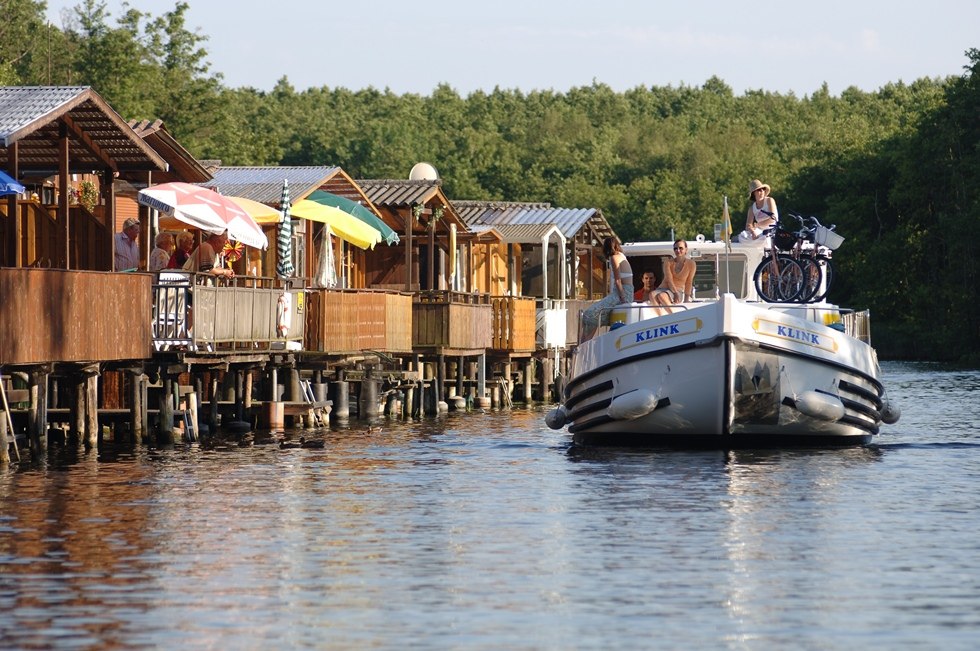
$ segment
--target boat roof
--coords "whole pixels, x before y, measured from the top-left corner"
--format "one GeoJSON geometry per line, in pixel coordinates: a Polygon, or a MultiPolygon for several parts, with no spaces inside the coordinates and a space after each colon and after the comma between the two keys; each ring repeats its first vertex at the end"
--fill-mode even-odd
{"type": "MultiPolygon", "coordinates": [[[[622,244],[623,252],[628,256],[653,255],[673,255],[673,241],[662,241],[630,242],[622,244]]],[[[688,257],[696,258],[706,254],[710,255],[723,254],[728,250],[728,245],[724,242],[719,242],[706,240],[701,241],[694,240],[685,240],[688,245],[688,257]]],[[[751,251],[757,251],[761,252],[763,247],[756,243],[741,243],[735,242],[730,244],[732,254],[747,254],[751,251]]]]}

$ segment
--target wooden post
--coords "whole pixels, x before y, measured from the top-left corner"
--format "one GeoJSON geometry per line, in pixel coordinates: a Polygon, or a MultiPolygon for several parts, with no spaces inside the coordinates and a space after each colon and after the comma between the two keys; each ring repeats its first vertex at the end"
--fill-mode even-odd
{"type": "Polygon", "coordinates": [[[211,381],[210,406],[209,423],[209,434],[214,435],[217,430],[218,420],[218,399],[219,385],[216,371],[211,371],[210,375],[211,381]]]}
{"type": "Polygon", "coordinates": [[[10,460],[9,451],[8,430],[7,417],[7,412],[3,410],[0,410],[0,464],[9,464],[10,460]]]}
{"type": "Polygon", "coordinates": [[[85,376],[80,373],[72,376],[72,380],[71,401],[69,419],[69,424],[68,445],[73,448],[77,448],[81,445],[83,433],[85,429],[86,380],[85,376]]]}
{"type": "Polygon", "coordinates": [[[548,349],[543,360],[543,364],[541,384],[541,400],[546,403],[551,402],[552,383],[554,376],[554,359],[548,353],[553,349],[548,349]]]}
{"type": "Polygon", "coordinates": [[[29,429],[32,453],[38,459],[47,451],[47,390],[48,372],[44,370],[36,370],[29,373],[30,391],[30,399],[31,403],[29,419],[29,429]]]}
{"type": "Polygon", "coordinates": [[[253,376],[251,369],[245,370],[244,384],[243,405],[246,414],[250,414],[252,407],[253,376]]]}
{"type": "Polygon", "coordinates": [[[143,434],[141,430],[142,424],[142,417],[141,413],[146,409],[142,402],[142,393],[141,389],[143,373],[141,369],[132,369],[130,375],[129,399],[130,419],[130,429],[129,444],[136,445],[142,442],[143,434]]]}
{"type": "Polygon", "coordinates": [[[84,444],[87,451],[97,447],[99,435],[98,406],[98,375],[93,373],[86,375],[85,392],[85,429],[84,444]]]}
{"type": "Polygon", "coordinates": [[[141,410],[140,411],[140,422],[141,442],[147,439],[149,435],[148,395],[148,376],[142,373],[139,378],[139,386],[141,410]]]}
{"type": "Polygon", "coordinates": [[[162,389],[159,399],[159,413],[157,431],[158,442],[162,444],[172,444],[174,440],[173,428],[174,420],[173,387],[174,382],[172,376],[168,374],[163,376],[162,381],[162,389]]]}
{"type": "Polygon", "coordinates": [[[524,363],[524,383],[523,381],[524,388],[524,400],[525,404],[532,404],[532,386],[534,373],[533,368],[533,358],[524,363]]]}

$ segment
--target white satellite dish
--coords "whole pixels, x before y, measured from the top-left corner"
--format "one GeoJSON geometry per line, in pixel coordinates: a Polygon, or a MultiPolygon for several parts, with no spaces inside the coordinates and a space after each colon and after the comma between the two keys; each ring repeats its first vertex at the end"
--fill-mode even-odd
{"type": "Polygon", "coordinates": [[[439,180],[438,171],[430,164],[425,162],[421,162],[414,165],[411,170],[409,176],[409,180],[439,180]]]}

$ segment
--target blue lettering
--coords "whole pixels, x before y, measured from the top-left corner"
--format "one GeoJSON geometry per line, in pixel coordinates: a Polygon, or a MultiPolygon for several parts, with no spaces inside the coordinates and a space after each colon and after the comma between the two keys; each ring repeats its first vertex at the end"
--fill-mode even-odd
{"type": "Polygon", "coordinates": [[[657,338],[672,335],[680,334],[679,328],[678,324],[671,324],[671,325],[643,331],[636,333],[636,338],[635,343],[646,341],[657,338]]]}
{"type": "Polygon", "coordinates": [[[790,327],[779,325],[781,326],[777,326],[777,335],[798,340],[818,346],[820,346],[819,335],[814,334],[799,330],[790,327]]]}

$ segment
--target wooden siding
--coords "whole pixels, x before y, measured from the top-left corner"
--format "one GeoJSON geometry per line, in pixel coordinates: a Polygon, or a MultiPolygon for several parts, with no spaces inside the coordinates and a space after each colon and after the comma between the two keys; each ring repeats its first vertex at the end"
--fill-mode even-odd
{"type": "Polygon", "coordinates": [[[307,336],[304,349],[334,354],[353,354],[368,351],[392,353],[409,353],[412,348],[412,296],[404,292],[376,290],[314,290],[309,293],[309,311],[307,319],[307,336]]]}
{"type": "Polygon", "coordinates": [[[482,351],[492,346],[492,330],[491,326],[492,308],[487,294],[478,295],[441,291],[427,291],[416,295],[413,307],[413,348],[432,348],[442,353],[449,354],[463,352],[482,351]]]}
{"type": "Polygon", "coordinates": [[[497,351],[516,352],[533,352],[535,348],[536,314],[534,298],[508,297],[494,297],[491,302],[492,306],[492,327],[493,341],[492,348],[497,351]]]}
{"type": "Polygon", "coordinates": [[[144,359],[150,357],[151,337],[150,327],[152,284],[151,274],[97,272],[23,268],[1,268],[0,273],[0,365],[62,362],[105,361],[144,359]]]}

